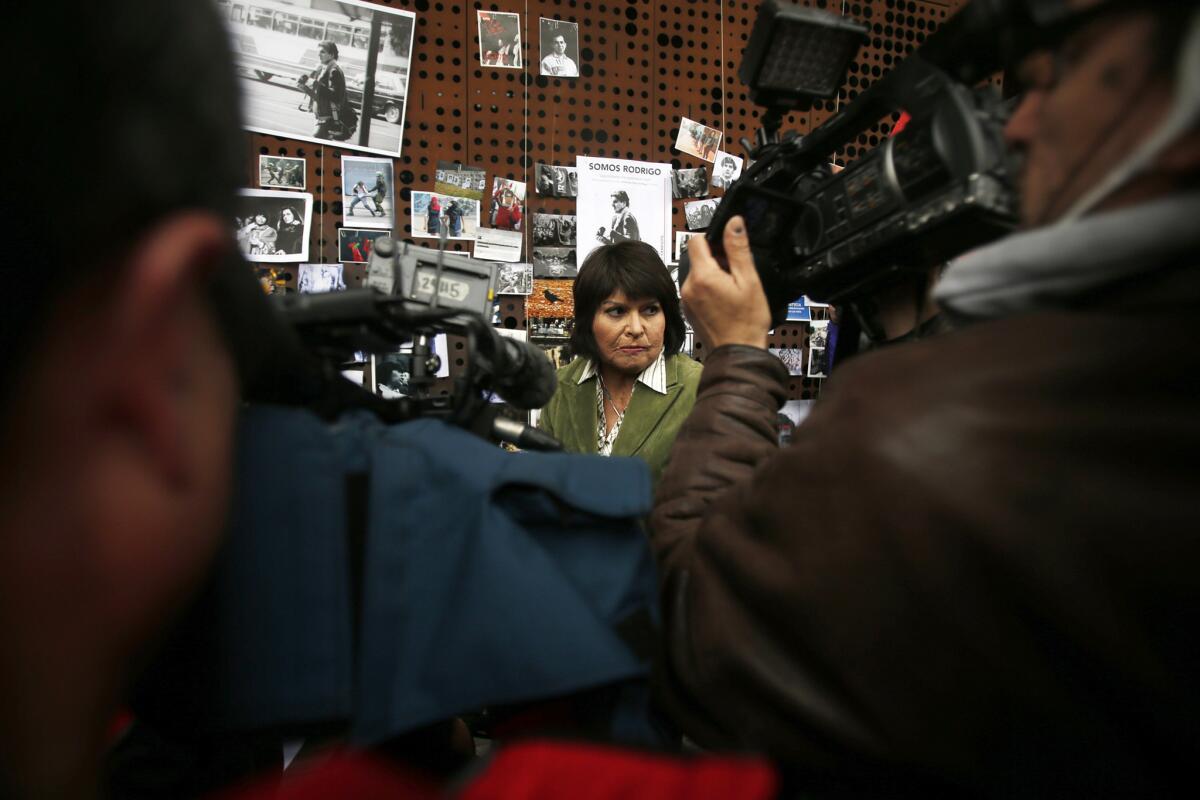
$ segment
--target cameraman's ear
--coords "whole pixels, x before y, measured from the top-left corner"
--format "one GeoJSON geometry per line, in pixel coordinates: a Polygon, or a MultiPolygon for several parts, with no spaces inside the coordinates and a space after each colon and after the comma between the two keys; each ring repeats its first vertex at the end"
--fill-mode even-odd
{"type": "Polygon", "coordinates": [[[197,407],[222,395],[232,376],[231,362],[221,342],[207,296],[208,279],[226,258],[233,245],[224,221],[211,212],[180,212],[159,223],[143,236],[125,258],[105,312],[106,319],[100,336],[96,375],[97,400],[106,411],[104,417],[111,425],[105,434],[121,440],[142,462],[125,466],[145,471],[143,478],[168,483],[188,481],[195,467],[190,427],[207,419],[208,409],[197,407]]]}

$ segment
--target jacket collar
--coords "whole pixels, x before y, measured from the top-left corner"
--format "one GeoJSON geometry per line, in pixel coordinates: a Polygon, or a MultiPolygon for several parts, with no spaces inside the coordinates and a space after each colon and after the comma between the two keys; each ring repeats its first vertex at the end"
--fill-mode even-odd
{"type": "MultiPolygon", "coordinates": [[[[677,357],[665,357],[666,391],[663,395],[653,391],[634,391],[626,417],[613,447],[612,456],[637,455],[680,394],[679,361],[677,357]]],[[[568,450],[589,453],[596,453],[596,430],[598,422],[594,381],[579,382],[579,376],[583,374],[590,362],[579,358],[571,367],[559,385],[568,407],[568,430],[563,432],[562,439],[568,450]]]]}

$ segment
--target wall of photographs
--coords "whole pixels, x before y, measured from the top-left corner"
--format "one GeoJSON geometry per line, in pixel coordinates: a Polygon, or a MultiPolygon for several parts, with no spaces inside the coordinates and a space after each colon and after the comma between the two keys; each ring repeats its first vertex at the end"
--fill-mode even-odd
{"type": "MultiPolygon", "coordinates": [[[[498,178],[525,184],[522,262],[533,261],[534,215],[576,215],[576,199],[542,193],[537,185],[539,164],[574,166],[577,155],[670,164],[674,170],[704,170],[708,199],[719,200],[724,190],[711,184],[723,166],[701,138],[694,141],[711,161],[676,148],[685,118],[722,133],[717,150],[741,158],[746,154],[740,139],[753,139],[759,114],[736,74],[759,4],[724,0],[517,0],[473,4],[453,0],[368,2],[386,14],[412,12],[411,75],[398,157],[392,166],[393,206],[402,236],[424,247],[434,245],[431,238],[413,238],[414,207],[419,235],[424,233],[430,193],[434,192],[439,162],[454,162],[486,172],[486,203],[498,178]],[[578,24],[578,42],[570,42],[579,77],[554,77],[539,73],[555,29],[539,28],[541,17],[578,24]],[[501,48],[480,39],[480,12],[519,13],[520,47],[501,48]]],[[[276,162],[274,178],[260,164],[260,156],[299,158],[290,169],[303,171],[303,189],[314,197],[307,261],[335,266],[346,257],[348,205],[353,202],[353,181],[343,174],[342,156],[387,159],[387,154],[259,132],[247,133],[247,187],[276,189],[286,162],[276,162]]],[[[858,55],[838,96],[806,113],[789,114],[783,128],[808,132],[884,74],[961,6],[965,0],[804,0],[801,4],[844,14],[868,25],[871,36],[858,55]]],[[[807,309],[811,322],[790,322],[773,331],[770,344],[795,372],[789,395],[798,402],[813,399],[820,392],[821,378],[809,376],[810,349],[824,339],[827,308],[807,309]]],[[[352,287],[363,282],[364,266],[347,262],[338,277],[307,268],[304,277],[296,264],[271,264],[269,281],[294,290],[302,279],[352,287]]],[[[522,331],[543,310],[545,291],[528,295],[500,295],[499,326],[522,331]]],[[[680,197],[671,203],[672,239],[703,221],[703,207],[686,208],[697,199],[680,197]]],[[[838,154],[845,163],[882,141],[894,120],[886,120],[838,154]]],[[[397,44],[404,22],[389,17],[382,34],[385,44],[397,44]]],[[[450,338],[450,374],[462,369],[464,343],[450,338]]],[[[371,129],[373,137],[391,129],[381,111],[371,129]]],[[[471,251],[471,241],[454,240],[452,250],[471,251]]],[[[703,342],[694,342],[694,356],[704,358],[703,342]]],[[[696,174],[681,173],[676,182],[700,179],[696,174]]],[[[375,164],[365,164],[367,187],[375,164]]],[[[260,69],[246,76],[262,84],[260,69]]],[[[490,227],[485,206],[480,226],[490,227]]],[[[319,0],[300,5],[336,5],[319,0]]],[[[352,217],[365,214],[361,203],[352,217]]]]}

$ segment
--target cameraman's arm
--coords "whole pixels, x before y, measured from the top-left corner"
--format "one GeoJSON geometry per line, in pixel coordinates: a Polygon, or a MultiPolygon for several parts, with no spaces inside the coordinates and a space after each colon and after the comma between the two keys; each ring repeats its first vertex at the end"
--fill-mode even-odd
{"type": "Polygon", "coordinates": [[[678,436],[658,494],[653,520],[654,545],[658,559],[665,569],[687,560],[692,539],[711,502],[737,482],[748,479],[758,462],[778,451],[776,415],[786,396],[787,369],[766,350],[770,314],[749,248],[742,218],[734,217],[724,231],[724,247],[731,263],[728,273],[714,260],[704,237],[698,236],[689,241],[690,272],[682,290],[683,300],[697,335],[709,349],[694,408],[678,436]]]}

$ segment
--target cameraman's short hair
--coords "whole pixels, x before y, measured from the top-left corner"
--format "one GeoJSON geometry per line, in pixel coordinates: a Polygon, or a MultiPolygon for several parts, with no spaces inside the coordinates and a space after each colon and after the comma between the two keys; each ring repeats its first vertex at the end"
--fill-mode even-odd
{"type": "Polygon", "coordinates": [[[602,303],[619,288],[630,299],[653,298],[660,303],[667,324],[664,335],[663,354],[668,357],[679,352],[685,337],[686,329],[675,284],[657,251],[645,242],[626,241],[602,246],[592,251],[579,269],[574,288],[575,319],[570,341],[573,354],[599,362],[599,351],[592,329],[593,321],[602,303]]]}
{"type": "MultiPolygon", "coordinates": [[[[6,183],[11,187],[39,188],[89,200],[91,211],[72,220],[67,237],[54,237],[53,269],[43,268],[53,207],[37,202],[18,203],[7,213],[6,235],[10,249],[2,267],[9,310],[0,329],[0,402],[5,402],[28,347],[17,343],[39,339],[54,296],[63,293],[82,278],[115,263],[155,222],[184,209],[206,209],[232,221],[235,188],[245,181],[244,140],[240,132],[239,97],[227,32],[211,2],[164,2],[160,0],[113,0],[109,2],[72,4],[69,38],[63,40],[34,36],[13,36],[8,62],[19,65],[26,77],[11,82],[7,90],[10,109],[36,109],[36,115],[10,127],[22,156],[6,162],[6,183]],[[85,163],[73,154],[83,142],[92,154],[85,163]]],[[[6,12],[12,30],[35,31],[45,28],[45,9],[33,3],[17,3],[6,12]]]]}
{"type": "Polygon", "coordinates": [[[629,197],[626,191],[620,190],[612,193],[612,199],[619,200],[629,206],[629,197]]]}
{"type": "Polygon", "coordinates": [[[335,60],[339,58],[339,50],[337,45],[334,41],[326,40],[319,43],[319,51],[329,52],[335,60]]]}

